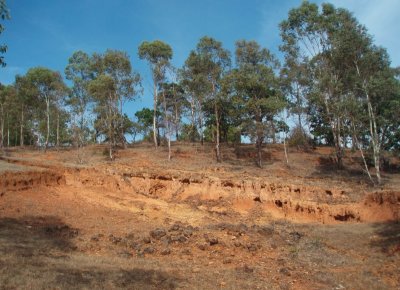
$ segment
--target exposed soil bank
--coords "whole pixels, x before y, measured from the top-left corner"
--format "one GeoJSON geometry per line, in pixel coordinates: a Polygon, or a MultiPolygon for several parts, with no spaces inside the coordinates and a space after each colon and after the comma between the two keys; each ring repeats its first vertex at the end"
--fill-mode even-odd
{"type": "Polygon", "coordinates": [[[0,175],[0,192],[24,190],[44,185],[45,186],[55,186],[65,184],[65,179],[64,175],[60,174],[50,171],[26,171],[22,172],[6,172],[0,175]]]}
{"type": "Polygon", "coordinates": [[[339,223],[344,222],[381,222],[398,220],[400,216],[400,191],[382,191],[366,192],[364,199],[357,202],[351,202],[348,198],[345,191],[338,189],[327,189],[318,187],[302,186],[294,186],[290,184],[284,184],[270,183],[262,179],[232,180],[223,180],[218,178],[201,175],[157,174],[145,172],[122,173],[114,172],[106,174],[94,169],[67,171],[67,184],[72,184],[91,187],[101,187],[113,191],[121,191],[144,195],[153,198],[176,202],[190,203],[199,207],[206,205],[211,202],[215,209],[219,207],[218,211],[233,211],[246,213],[256,205],[260,206],[265,211],[277,218],[283,218],[297,222],[339,223]]]}

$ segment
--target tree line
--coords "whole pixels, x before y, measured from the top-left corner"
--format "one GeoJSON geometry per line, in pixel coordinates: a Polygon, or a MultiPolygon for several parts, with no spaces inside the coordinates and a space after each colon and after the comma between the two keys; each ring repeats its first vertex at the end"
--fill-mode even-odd
{"type": "Polygon", "coordinates": [[[30,68],[26,74],[16,76],[14,84],[0,87],[0,147],[33,144],[45,147],[69,144],[81,148],[90,143],[107,142],[109,159],[113,159],[116,146],[126,147],[128,133],[135,139],[139,134],[152,141],[156,149],[164,140],[168,147],[168,158],[171,159],[171,139],[198,142],[212,141],[215,145],[215,155],[218,162],[222,160],[220,149],[221,142],[239,143],[244,135],[256,145],[258,166],[262,166],[262,148],[265,142],[274,142],[278,133],[297,135],[298,142],[325,144],[334,146],[336,166],[342,167],[346,147],[350,146],[360,152],[365,170],[373,182],[381,183],[381,159],[383,150],[396,150],[400,148],[400,69],[391,67],[389,55],[385,49],[376,45],[365,27],[347,10],[328,4],[318,5],[305,1],[298,7],[290,10],[287,18],[280,23],[282,62],[268,49],[253,41],[240,40],[236,42],[233,57],[220,41],[208,36],[201,38],[180,69],[172,66],[173,51],[170,45],[159,40],[142,42],[138,49],[138,57],[148,63],[153,83],[153,107],[136,112],[131,120],[123,111],[124,104],[135,99],[142,94],[142,77],[133,69],[127,52],[112,50],[90,55],[78,50],[69,59],[64,75],[71,85],[67,86],[60,73],[44,67],[30,68]],[[368,168],[367,155],[372,158],[376,176],[372,177],[368,168]],[[288,116],[295,120],[290,133],[288,116]]]}

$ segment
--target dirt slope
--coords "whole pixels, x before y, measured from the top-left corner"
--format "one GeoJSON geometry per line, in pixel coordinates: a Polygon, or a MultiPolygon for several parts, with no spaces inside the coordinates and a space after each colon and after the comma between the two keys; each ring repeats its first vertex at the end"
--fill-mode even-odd
{"type": "MultiPolygon", "coordinates": [[[[0,289],[75,289],[89,288],[100,289],[389,289],[398,289],[400,285],[400,229],[399,224],[400,194],[397,189],[398,175],[385,175],[386,185],[381,188],[370,187],[366,179],[353,171],[347,173],[322,170],[320,160],[328,154],[324,148],[312,153],[291,152],[291,168],[283,167],[280,148],[272,149],[265,169],[256,169],[249,158],[234,155],[233,149],[224,150],[224,164],[215,163],[207,148],[188,145],[179,145],[171,162],[165,161],[166,152],[143,146],[119,152],[117,162],[105,162],[101,147],[88,149],[86,165],[76,165],[74,151],[52,152],[16,151],[2,161],[20,167],[18,171],[0,171],[0,289]]],[[[356,166],[348,160],[349,169],[356,166]]]]}

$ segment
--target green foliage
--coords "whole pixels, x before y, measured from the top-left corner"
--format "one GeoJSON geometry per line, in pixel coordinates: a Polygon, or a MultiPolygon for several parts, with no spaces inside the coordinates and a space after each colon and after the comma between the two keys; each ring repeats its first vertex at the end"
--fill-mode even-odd
{"type": "Polygon", "coordinates": [[[225,90],[231,94],[233,105],[239,113],[241,120],[240,126],[244,135],[248,135],[251,139],[256,141],[257,147],[259,152],[257,163],[261,167],[261,147],[264,140],[270,127],[273,123],[274,116],[284,108],[286,104],[283,96],[280,91],[279,80],[274,71],[278,68],[279,64],[275,57],[271,54],[269,50],[262,48],[254,41],[240,41],[236,42],[236,52],[235,50],[237,68],[233,70],[226,79],[225,86],[225,90]]]}
{"type": "Polygon", "coordinates": [[[192,124],[183,124],[180,136],[179,135],[179,140],[182,141],[186,141],[195,142],[200,140],[200,135],[196,127],[192,126],[192,124]]]}
{"type": "Polygon", "coordinates": [[[137,119],[138,127],[138,133],[143,134],[144,138],[149,135],[152,129],[153,119],[153,111],[148,108],[143,108],[142,110],[138,111],[134,114],[137,119]]]}
{"type": "Polygon", "coordinates": [[[173,55],[172,48],[167,44],[159,40],[156,40],[151,42],[146,41],[142,42],[138,49],[138,54],[140,59],[147,60],[151,67],[153,78],[157,84],[164,79],[166,65],[167,67],[173,55]]]}
{"type": "Polygon", "coordinates": [[[288,137],[288,145],[292,147],[295,147],[299,149],[307,150],[311,149],[314,145],[314,143],[312,137],[307,134],[303,129],[302,127],[296,126],[291,131],[288,137]]]}

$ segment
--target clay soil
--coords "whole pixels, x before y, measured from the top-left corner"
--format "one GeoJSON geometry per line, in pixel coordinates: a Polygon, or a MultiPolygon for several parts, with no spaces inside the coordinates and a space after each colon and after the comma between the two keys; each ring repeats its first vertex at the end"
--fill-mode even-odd
{"type": "Polygon", "coordinates": [[[390,165],[383,174],[384,185],[372,186],[363,172],[357,152],[346,152],[345,169],[337,170],[332,162],[332,148],[320,148],[307,152],[289,149],[289,167],[284,162],[283,148],[279,145],[268,146],[264,151],[264,166],[261,170],[255,166],[255,147],[243,145],[239,148],[223,147],[223,163],[215,163],[211,145],[187,144],[173,144],[173,159],[168,163],[166,149],[162,147],[156,150],[148,144],[138,144],[124,150],[118,150],[116,161],[106,161],[105,147],[97,146],[78,150],[70,149],[40,151],[27,148],[10,150],[0,155],[0,289],[400,289],[400,176],[397,158],[390,158],[390,165]]]}

